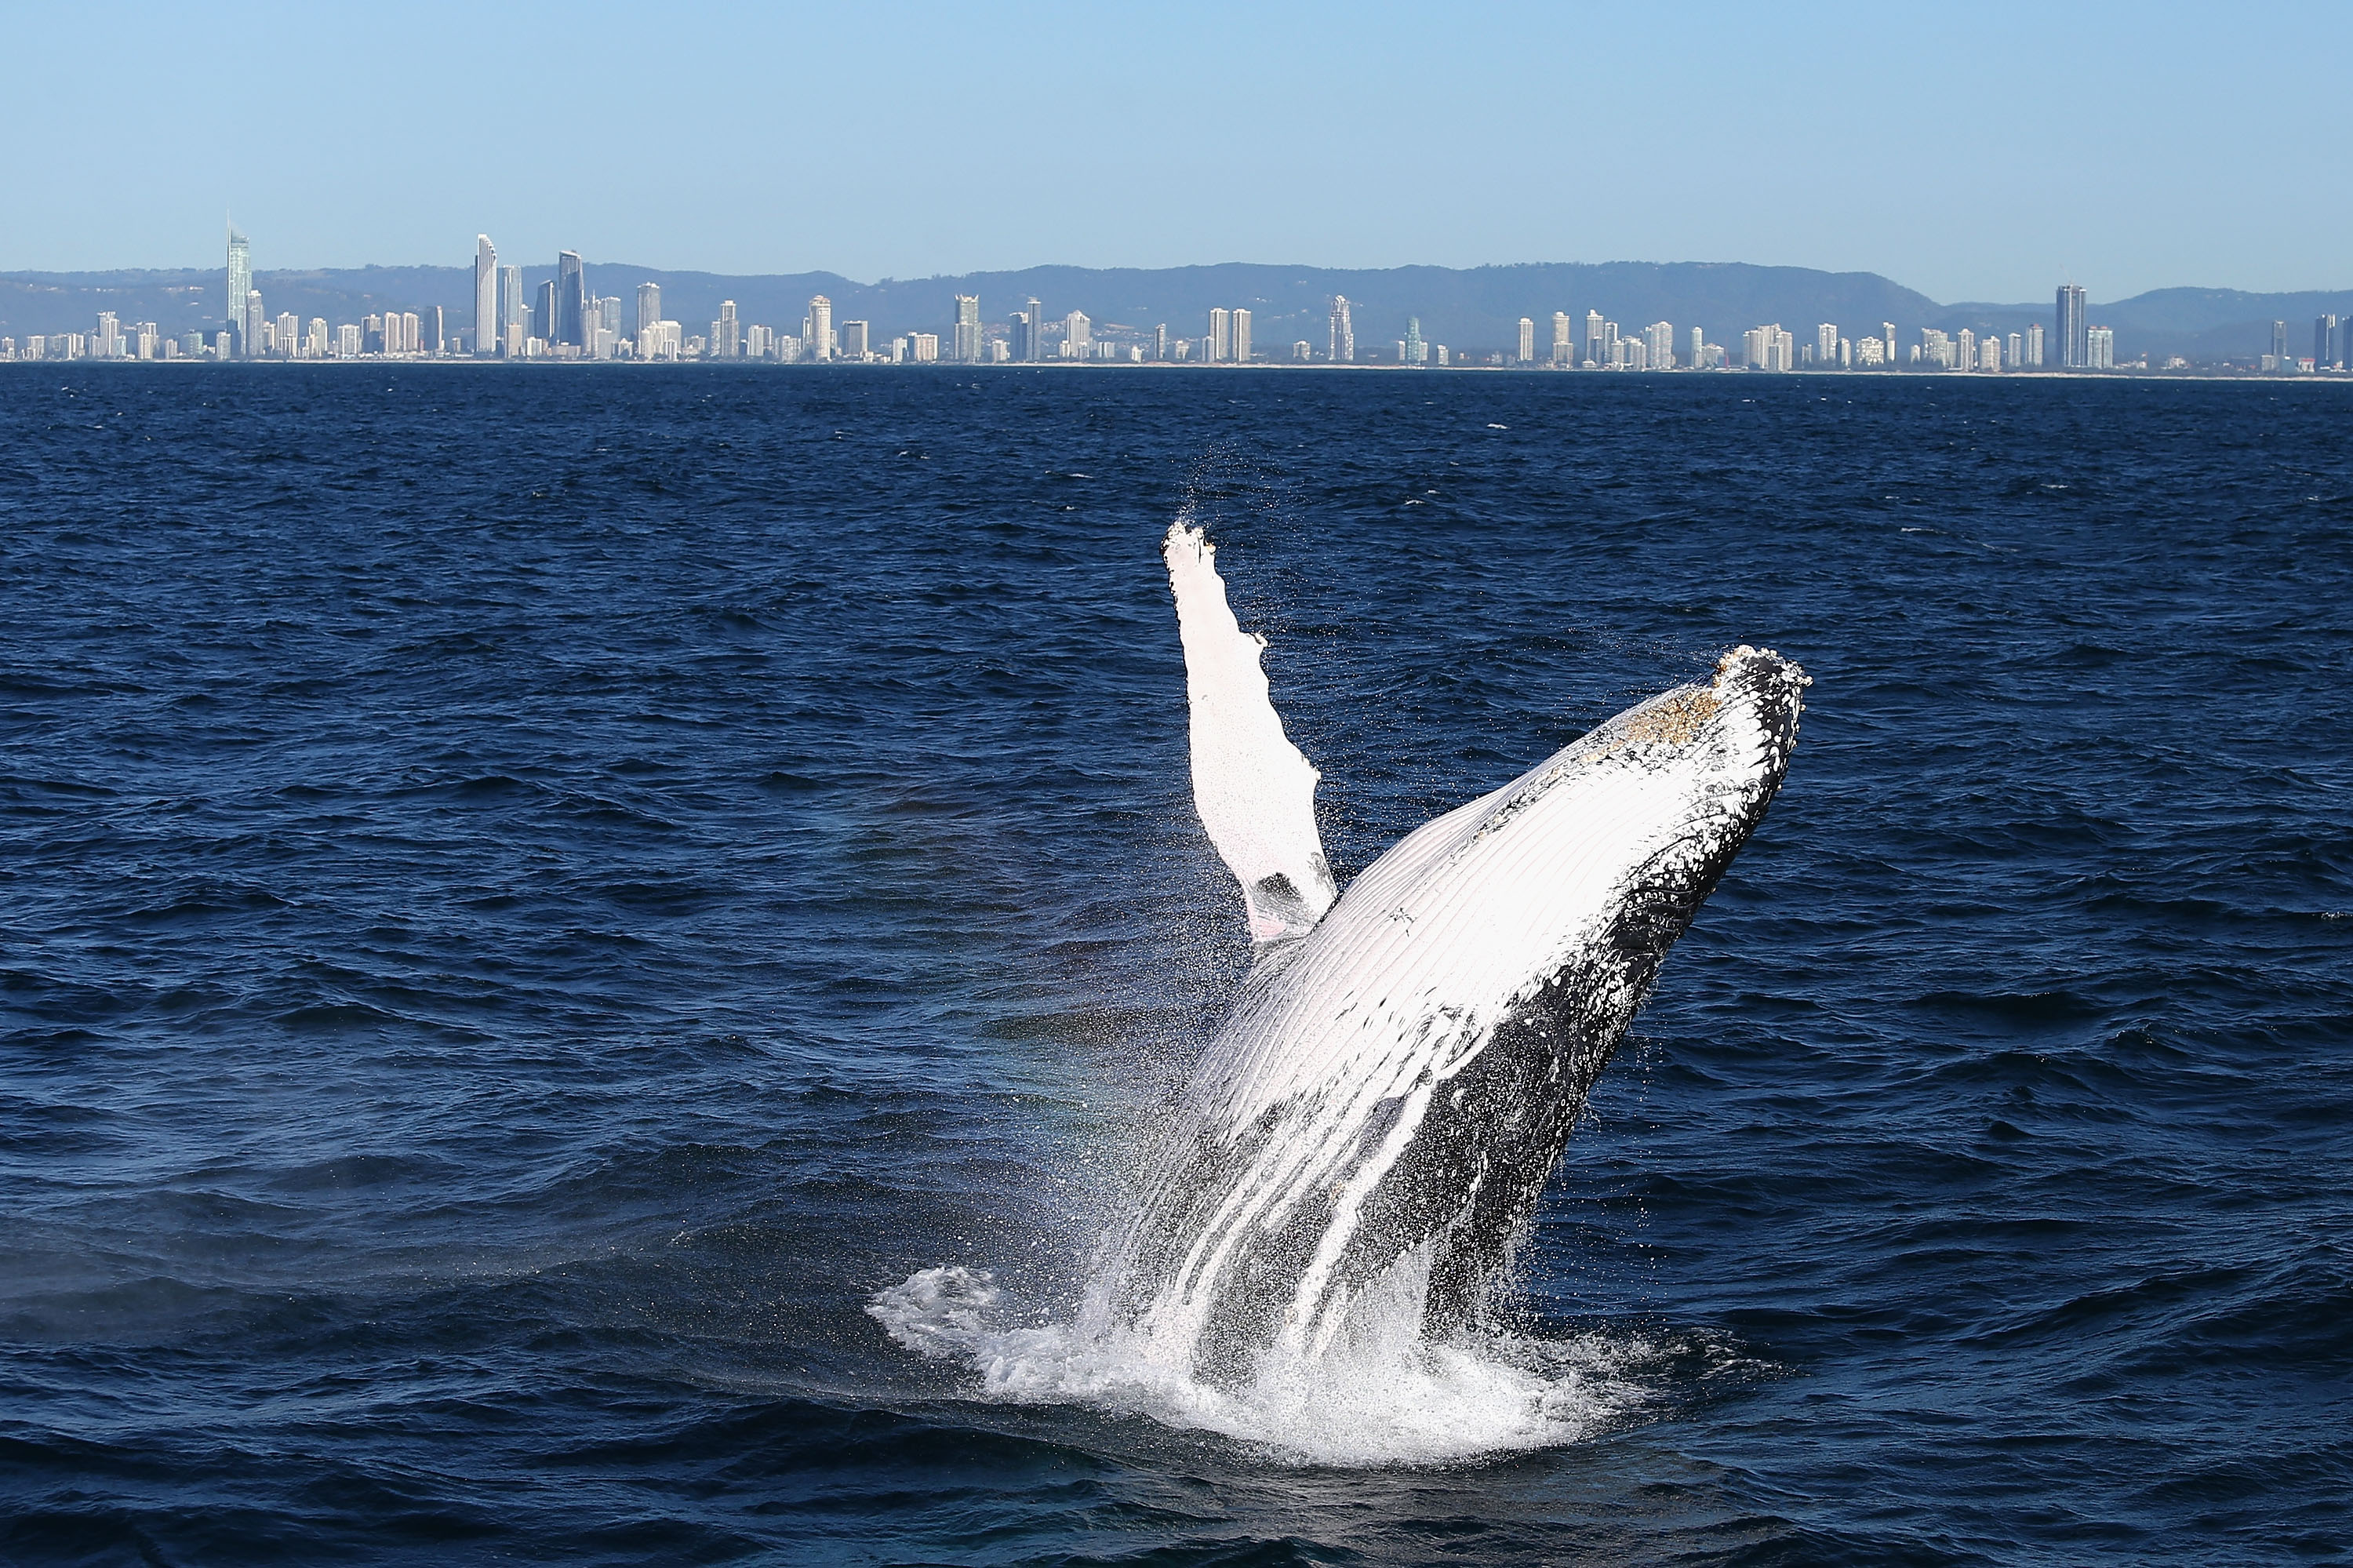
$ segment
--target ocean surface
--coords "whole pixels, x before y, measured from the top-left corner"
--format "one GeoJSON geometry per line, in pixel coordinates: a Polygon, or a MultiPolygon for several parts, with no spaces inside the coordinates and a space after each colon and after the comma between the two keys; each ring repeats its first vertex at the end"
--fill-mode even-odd
{"type": "Polygon", "coordinates": [[[2353,1545],[2353,386],[1832,376],[0,366],[0,1562],[42,1563],[1816,1564],[2339,1562],[2353,1545]],[[1602,1079],[1518,1255],[1509,1331],[1311,1398],[1285,1422],[1093,1376],[1054,1351],[1095,1240],[1247,962],[1239,900],[1190,809],[1183,667],[1157,542],[1185,511],[1208,523],[1294,739],[1321,768],[1324,835],[1344,883],[1401,834],[1746,641],[1799,659],[1816,681],[1788,779],[1602,1079]],[[927,1353],[904,1281],[942,1267],[972,1283],[956,1353],[927,1353]]]}

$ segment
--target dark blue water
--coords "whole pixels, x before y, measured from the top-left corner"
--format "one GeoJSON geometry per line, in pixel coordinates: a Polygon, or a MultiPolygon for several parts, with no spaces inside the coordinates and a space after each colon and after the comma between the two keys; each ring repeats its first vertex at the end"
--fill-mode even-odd
{"type": "Polygon", "coordinates": [[[2343,1560],[2353,1528],[2353,387],[1731,377],[22,368],[0,376],[0,1559],[12,1563],[1892,1563],[2343,1560]],[[1600,1348],[1616,1391],[1581,1440],[1417,1465],[1344,1466],[1098,1402],[983,1398],[977,1372],[893,1344],[865,1309],[873,1292],[935,1264],[991,1270],[1038,1323],[1067,1304],[1095,1222],[1243,962],[1236,897],[1189,811],[1182,667],[1155,545],[1187,500],[1208,517],[1295,737],[1324,769],[1324,833],[1345,879],[1401,833],[1744,641],[1781,649],[1817,679],[1787,788],[1668,969],[1572,1143],[1521,1260],[1527,1340],[1600,1348]]]}

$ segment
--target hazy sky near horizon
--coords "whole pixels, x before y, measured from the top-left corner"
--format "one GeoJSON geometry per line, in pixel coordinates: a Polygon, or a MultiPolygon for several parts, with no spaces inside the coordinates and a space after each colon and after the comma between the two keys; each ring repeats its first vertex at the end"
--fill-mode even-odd
{"type": "Polygon", "coordinates": [[[743,274],[827,270],[862,281],[1058,263],[1149,267],[1246,260],[1347,267],[1535,261],[1735,260],[1879,272],[1942,301],[2042,301],[2068,275],[2104,301],[2171,284],[2273,290],[2353,287],[2353,4],[1862,5],[984,5],[466,4],[304,5],[216,0],[204,5],[0,5],[8,81],[0,110],[0,270],[217,265],[224,211],[251,236],[258,269],[469,262],[480,230],[511,260],[577,249],[591,260],[743,274]]]}

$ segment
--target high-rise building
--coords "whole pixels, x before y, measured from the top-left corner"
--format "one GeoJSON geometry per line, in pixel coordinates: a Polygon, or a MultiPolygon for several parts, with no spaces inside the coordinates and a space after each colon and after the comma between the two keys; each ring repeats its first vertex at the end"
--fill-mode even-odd
{"type": "Polygon", "coordinates": [[[1168,330],[1166,323],[1157,324],[1155,329],[1154,356],[1155,361],[1166,362],[1169,356],[1170,346],[1168,330]]]}
{"type": "Polygon", "coordinates": [[[865,320],[849,320],[843,323],[840,328],[840,357],[851,362],[863,362],[870,356],[871,342],[871,323],[865,320]]]}
{"type": "Polygon", "coordinates": [[[1598,366],[1606,366],[1609,360],[1604,330],[1607,323],[1599,310],[1589,310],[1586,323],[1584,360],[1598,366]]]}
{"type": "Polygon", "coordinates": [[[1973,371],[1978,368],[1978,340],[1973,329],[1962,328],[1957,335],[1957,344],[1956,367],[1964,372],[1973,371]]]}
{"type": "MultiPolygon", "coordinates": [[[[1886,365],[1892,368],[1898,364],[1896,328],[1892,322],[1882,322],[1882,334],[1884,346],[1883,351],[1886,365]]],[[[2039,325],[2035,330],[2039,333],[2039,325]]]]}
{"type": "Polygon", "coordinates": [[[2084,290],[2073,284],[2064,284],[2058,289],[2056,298],[2056,330],[2063,369],[2076,370],[2090,368],[2090,355],[2084,290]]]}
{"type": "Polygon", "coordinates": [[[742,338],[735,302],[724,299],[721,303],[719,317],[711,323],[709,353],[712,358],[733,359],[742,356],[742,338]]]}
{"type": "Polygon", "coordinates": [[[1045,322],[1040,301],[1035,297],[1030,297],[1025,301],[1025,309],[1029,325],[1027,355],[1017,355],[1016,359],[1025,359],[1030,362],[1042,362],[1045,356],[1043,343],[1043,329],[1045,322]]]}
{"type": "Polygon", "coordinates": [[[1208,329],[1207,337],[1208,351],[1205,357],[1215,364],[1232,360],[1231,314],[1229,310],[1219,307],[1210,309],[1208,314],[1208,329]]]}
{"type": "Polygon", "coordinates": [[[2313,357],[2316,369],[2329,368],[2336,361],[2339,324],[2338,318],[2331,313],[2316,317],[2313,357]]]}
{"type": "Polygon", "coordinates": [[[557,310],[557,282],[552,279],[543,282],[539,288],[529,335],[549,344],[554,344],[557,310]]]}
{"type": "Polygon", "coordinates": [[[1658,370],[1672,369],[1675,364],[1673,345],[1674,332],[1671,323],[1658,322],[1645,329],[1644,343],[1648,368],[1658,370]]]}
{"type": "Polygon", "coordinates": [[[2085,334],[2086,345],[2085,368],[2094,370],[2113,370],[2114,365],[2113,332],[2109,327],[2087,326],[2085,334]]]}
{"type": "Polygon", "coordinates": [[[1525,317],[1519,318],[1515,362],[1524,366],[1532,365],[1535,360],[1535,323],[1532,318],[1525,317]]]}
{"type": "Polygon", "coordinates": [[[2044,334],[2041,323],[2030,323],[2025,333],[2021,365],[2027,367],[2041,367],[2044,362],[2044,334]]]}
{"type": "Polygon", "coordinates": [[[822,362],[830,361],[834,356],[834,344],[831,300],[819,294],[812,298],[808,306],[807,329],[804,334],[806,346],[804,352],[807,358],[822,362]]]}
{"type": "Polygon", "coordinates": [[[1574,323],[1566,311],[1556,311],[1551,319],[1550,363],[1556,367],[1569,366],[1575,362],[1574,323]]]}
{"type": "Polygon", "coordinates": [[[248,289],[240,328],[244,347],[241,352],[249,356],[262,352],[259,345],[269,319],[264,307],[262,295],[258,289],[248,289]]]}
{"type": "Polygon", "coordinates": [[[522,269],[515,265],[500,266],[500,320],[502,337],[497,351],[502,355],[521,353],[520,339],[530,334],[522,269]]]}
{"type": "Polygon", "coordinates": [[[1689,344],[1689,366],[1693,368],[1704,368],[1706,364],[1704,333],[1702,327],[1694,326],[1690,330],[1689,344]]]}
{"type": "Polygon", "coordinates": [[[1086,357],[1092,342],[1091,319],[1082,312],[1073,310],[1065,319],[1061,355],[1066,359],[1082,359],[1086,357]]]}
{"type": "Polygon", "coordinates": [[[1330,362],[1337,364],[1353,363],[1356,352],[1351,303],[1344,295],[1334,295],[1330,307],[1327,353],[1330,362]]]}
{"type": "Polygon", "coordinates": [[[2288,360],[2287,343],[2287,330],[2285,321],[2274,320],[2271,324],[2271,344],[2270,356],[2273,361],[2272,368],[2282,371],[2293,368],[2288,360]]]}
{"type": "Polygon", "coordinates": [[[233,224],[227,228],[227,286],[224,322],[241,353],[248,297],[252,288],[248,239],[234,228],[233,224]]]}
{"type": "Polygon", "coordinates": [[[978,296],[955,295],[954,299],[955,315],[951,338],[951,353],[956,363],[977,364],[981,357],[982,332],[978,296]]]}
{"type": "Polygon", "coordinates": [[[1818,323],[1815,349],[1815,364],[1826,369],[1836,363],[1841,334],[1838,326],[1831,323],[1818,323]]]}
{"type": "Polygon", "coordinates": [[[1237,308],[1232,313],[1232,358],[1238,363],[1249,364],[1252,358],[1251,337],[1251,313],[1247,308],[1237,308]]]}
{"type": "Polygon", "coordinates": [[[2014,332],[2007,335],[2005,346],[2005,365],[2013,371],[2023,366],[2023,334],[2014,332]]]}
{"type": "Polygon", "coordinates": [[[586,348],[589,344],[587,334],[587,291],[582,261],[577,253],[566,250],[559,254],[555,331],[550,341],[586,348]]]}
{"type": "Polygon", "coordinates": [[[636,330],[640,335],[662,321],[660,287],[658,283],[648,281],[640,284],[636,291],[636,330]]]}
{"type": "Polygon", "coordinates": [[[1749,369],[1774,372],[1788,372],[1795,365],[1795,335],[1780,327],[1778,323],[1769,323],[1747,330],[1744,336],[1744,359],[1749,369]]]}
{"type": "Polygon", "coordinates": [[[1014,312],[1009,319],[1009,356],[1013,362],[1027,363],[1036,359],[1034,341],[1036,331],[1033,316],[1028,312],[1014,312]]]}
{"type": "Polygon", "coordinates": [[[1421,366],[1427,362],[1427,345],[1422,337],[1419,317],[1409,317],[1401,356],[1404,363],[1410,366],[1421,366]]]}
{"type": "Polygon", "coordinates": [[[494,354],[499,344],[498,277],[497,252],[489,236],[479,233],[474,271],[473,351],[478,357],[494,354]]]}

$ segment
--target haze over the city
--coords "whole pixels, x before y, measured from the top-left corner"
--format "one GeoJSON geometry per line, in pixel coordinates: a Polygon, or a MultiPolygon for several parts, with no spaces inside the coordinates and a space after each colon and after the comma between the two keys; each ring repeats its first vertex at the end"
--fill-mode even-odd
{"type": "Polygon", "coordinates": [[[752,275],[818,270],[870,280],[1050,264],[1153,267],[1245,260],[1335,267],[1704,259],[1877,272],[1940,300],[2034,301],[2071,276],[2108,300],[2177,284],[2279,291],[2341,287],[2353,264],[2346,148],[2353,147],[2353,10],[2316,3],[2211,10],[2147,5],[1615,9],[1545,6],[867,6],[810,10],[730,5],[312,7],[234,3],[23,10],[12,16],[0,134],[17,154],[1,177],[0,270],[173,268],[210,263],[225,214],[268,239],[271,266],[452,263],[471,234],[494,229],[504,248],[752,275]]]}

